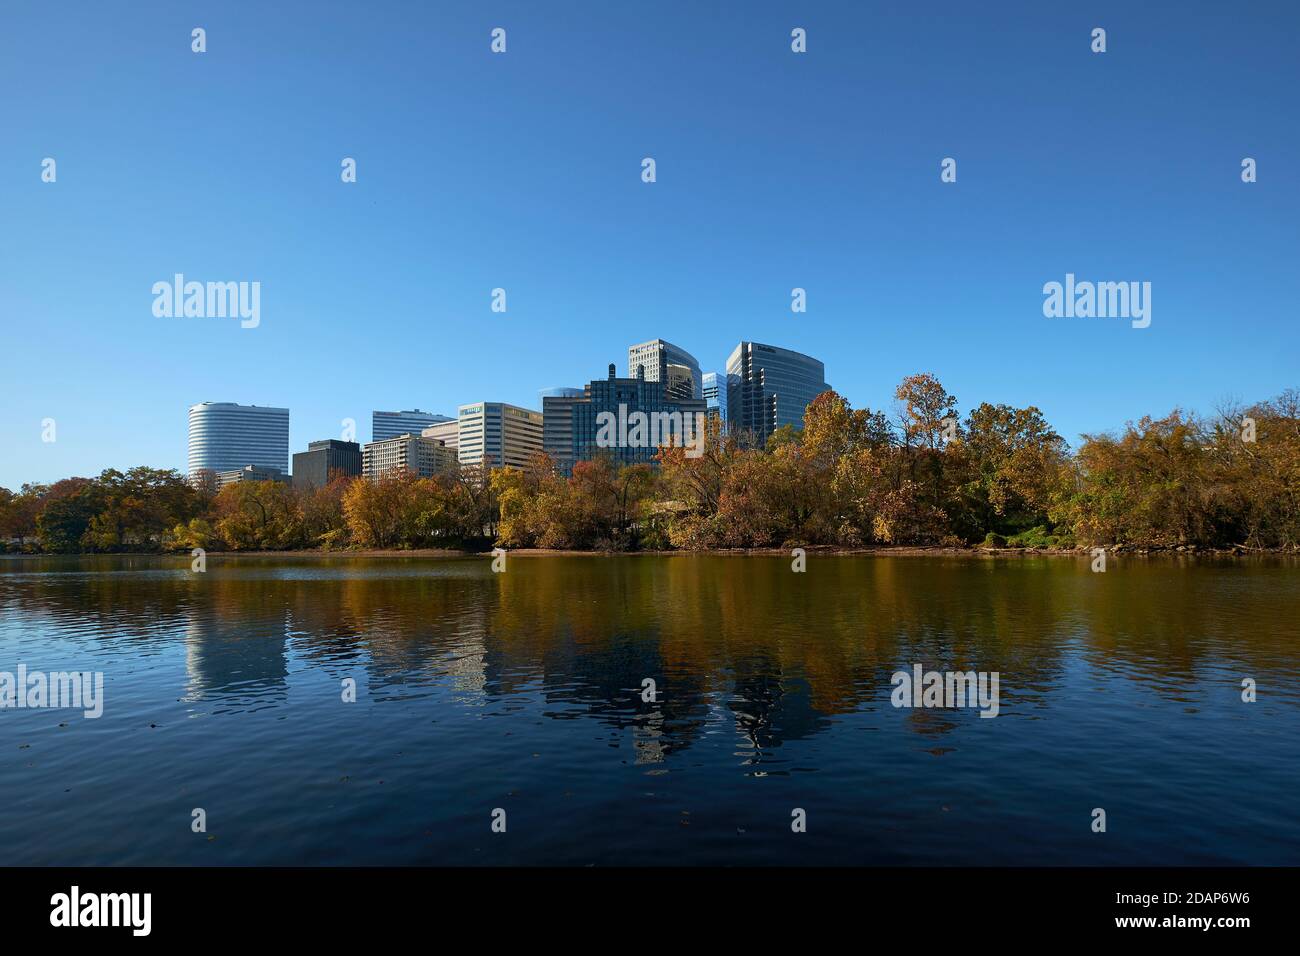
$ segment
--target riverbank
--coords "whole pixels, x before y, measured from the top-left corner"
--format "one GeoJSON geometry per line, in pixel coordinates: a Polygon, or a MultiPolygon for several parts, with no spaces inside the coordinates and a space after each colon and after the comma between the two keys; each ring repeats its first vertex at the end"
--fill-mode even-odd
{"type": "MultiPolygon", "coordinates": [[[[591,556],[791,556],[795,547],[801,547],[808,556],[874,556],[897,557],[935,556],[979,559],[1002,557],[1092,557],[1093,547],[1054,548],[1012,547],[1007,548],[935,546],[875,546],[848,548],[830,545],[805,545],[783,548],[612,551],[526,548],[505,550],[512,557],[591,556]]],[[[263,558],[436,558],[491,557],[492,550],[412,548],[399,549],[354,549],[240,550],[236,551],[208,550],[205,555],[210,558],[258,557],[263,558]]],[[[1161,547],[1125,545],[1111,545],[1104,548],[1108,555],[1132,555],[1232,557],[1237,556],[1300,556],[1297,550],[1249,548],[1244,546],[1225,548],[1204,548],[1193,546],[1161,547]]],[[[167,556],[189,559],[189,552],[125,552],[70,554],[36,552],[20,553],[0,553],[0,558],[85,557],[152,557],[167,556]]]]}

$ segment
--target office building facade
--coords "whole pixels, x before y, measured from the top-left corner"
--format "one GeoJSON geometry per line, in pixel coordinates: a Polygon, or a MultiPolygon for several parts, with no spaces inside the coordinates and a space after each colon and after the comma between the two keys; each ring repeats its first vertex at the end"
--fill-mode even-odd
{"type": "Polygon", "coordinates": [[[543,450],[551,459],[559,473],[566,475],[571,474],[573,462],[573,433],[572,424],[573,404],[584,397],[584,389],[572,387],[556,387],[542,390],[540,394],[543,420],[543,450]]]}
{"type": "Polygon", "coordinates": [[[219,490],[229,485],[245,481],[276,481],[288,484],[291,477],[277,469],[263,466],[249,465],[243,468],[215,472],[216,489],[219,490]]]}
{"type": "Polygon", "coordinates": [[[527,465],[531,456],[543,450],[543,415],[539,411],[522,408],[505,403],[479,402],[460,406],[458,410],[458,459],[461,466],[478,467],[489,461],[492,468],[505,466],[521,468],[527,465]]]}
{"type": "Polygon", "coordinates": [[[454,421],[450,417],[414,409],[402,411],[373,411],[371,441],[376,442],[386,440],[405,434],[419,435],[424,428],[437,423],[454,421]]]}
{"type": "Polygon", "coordinates": [[[607,379],[591,381],[584,390],[584,397],[572,403],[572,457],[574,462],[607,456],[620,464],[654,463],[661,447],[670,444],[685,447],[707,410],[703,398],[675,398],[668,395],[660,382],[650,382],[644,375],[628,378],[617,378],[614,364],[609,364],[607,379]],[[645,433],[637,435],[638,414],[641,422],[653,422],[645,433]]]}
{"type": "Polygon", "coordinates": [[[669,396],[675,399],[697,399],[702,397],[702,377],[699,363],[692,355],[679,347],[660,339],[656,339],[628,347],[628,380],[638,378],[638,368],[643,369],[645,381],[661,383],[669,396]]]}
{"type": "Polygon", "coordinates": [[[447,447],[453,449],[458,449],[459,423],[457,419],[450,419],[427,427],[421,430],[420,434],[424,437],[437,439],[447,447]]]}
{"type": "Polygon", "coordinates": [[[206,402],[189,407],[188,419],[188,474],[192,479],[203,472],[214,474],[242,469],[250,465],[275,469],[287,475],[289,467],[289,410],[285,408],[206,402]]]}
{"type": "Polygon", "coordinates": [[[362,472],[362,451],[359,443],[332,439],[309,442],[307,451],[293,454],[292,482],[295,488],[306,489],[320,488],[337,476],[359,476],[362,472]]]}
{"type": "Polygon", "coordinates": [[[428,478],[453,468],[456,463],[456,453],[438,440],[408,433],[385,440],[366,444],[362,450],[362,473],[367,479],[374,481],[389,475],[408,472],[422,478],[428,478]]]}
{"type": "Polygon", "coordinates": [[[825,368],[821,361],[794,351],[754,342],[740,342],[727,361],[728,428],[732,434],[761,446],[775,430],[787,424],[802,429],[804,410],[814,398],[829,387],[825,380],[825,368]]]}
{"type": "Polygon", "coordinates": [[[702,375],[703,395],[706,405],[706,416],[710,424],[710,434],[717,436],[727,434],[728,403],[727,378],[725,372],[707,372],[702,375]]]}

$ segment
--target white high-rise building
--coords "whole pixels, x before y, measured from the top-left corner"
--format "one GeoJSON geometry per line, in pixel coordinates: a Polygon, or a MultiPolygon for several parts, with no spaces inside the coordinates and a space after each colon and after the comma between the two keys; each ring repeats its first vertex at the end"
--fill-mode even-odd
{"type": "Polygon", "coordinates": [[[541,412],[502,403],[479,402],[459,406],[458,412],[458,449],[459,463],[463,466],[477,466],[489,458],[492,467],[524,467],[532,455],[543,450],[543,417],[541,412]]]}
{"type": "Polygon", "coordinates": [[[285,474],[289,472],[289,409],[218,402],[206,402],[189,407],[188,417],[188,473],[191,478],[202,472],[218,473],[240,470],[250,465],[276,469],[285,474]]]}
{"type": "Polygon", "coordinates": [[[406,471],[423,478],[432,477],[439,472],[448,470],[456,464],[456,453],[454,449],[448,448],[438,439],[408,433],[385,440],[364,445],[362,451],[362,474],[370,480],[374,481],[388,474],[406,471]]]}
{"type": "Polygon", "coordinates": [[[432,438],[442,441],[446,447],[453,449],[458,448],[459,434],[459,421],[455,419],[449,419],[443,422],[428,426],[420,432],[423,437],[432,438]]]}

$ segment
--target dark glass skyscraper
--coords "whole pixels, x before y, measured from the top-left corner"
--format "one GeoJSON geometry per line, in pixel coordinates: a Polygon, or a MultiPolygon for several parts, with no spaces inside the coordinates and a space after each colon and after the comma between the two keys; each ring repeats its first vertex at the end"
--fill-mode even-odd
{"type": "Polygon", "coordinates": [[[781,348],[753,342],[740,342],[727,361],[728,426],[731,433],[741,438],[752,435],[755,444],[762,444],[777,429],[788,424],[802,429],[805,408],[816,396],[830,387],[825,380],[825,368],[822,362],[804,354],[781,348]]]}
{"type": "Polygon", "coordinates": [[[729,412],[727,379],[725,373],[713,372],[703,373],[703,397],[706,401],[708,418],[715,420],[714,431],[719,434],[727,434],[727,424],[729,412]]]}
{"type": "Polygon", "coordinates": [[[669,436],[661,424],[669,420],[684,430],[690,427],[692,435],[704,433],[702,427],[697,430],[697,415],[703,418],[706,408],[703,398],[676,398],[668,395],[662,383],[648,380],[644,377],[615,378],[615,365],[610,364],[607,380],[592,380],[584,389],[584,397],[572,403],[573,461],[589,460],[601,455],[608,455],[621,464],[652,463],[663,445],[671,441],[678,446],[686,444],[687,435],[677,432],[669,436]],[[655,415],[658,443],[636,438],[634,429],[639,416],[649,419],[655,415]]]}

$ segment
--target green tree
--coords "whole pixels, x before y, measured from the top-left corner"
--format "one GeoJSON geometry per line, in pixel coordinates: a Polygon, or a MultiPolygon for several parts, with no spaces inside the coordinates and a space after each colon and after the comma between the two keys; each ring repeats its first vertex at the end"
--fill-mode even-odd
{"type": "Polygon", "coordinates": [[[1047,522],[1053,495],[1059,486],[1068,459],[1065,441],[1051,428],[1037,407],[1017,408],[1003,404],[982,403],[968,415],[962,440],[952,449],[955,467],[968,466],[962,490],[965,504],[971,513],[976,537],[983,537],[987,532],[1013,533],[1047,522]]]}
{"type": "Polygon", "coordinates": [[[55,483],[42,498],[40,511],[36,519],[36,534],[42,550],[59,553],[74,553],[84,550],[83,540],[94,519],[106,504],[106,495],[101,485],[91,478],[67,478],[55,483]]]}

